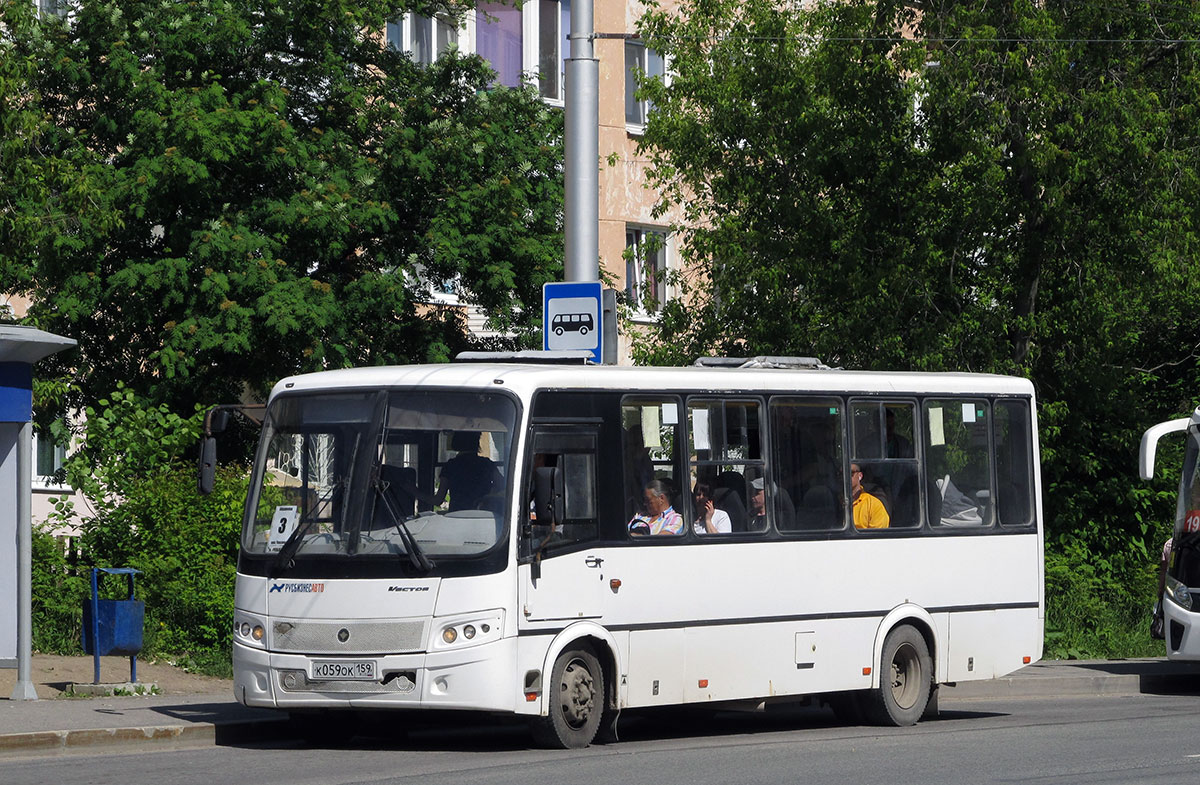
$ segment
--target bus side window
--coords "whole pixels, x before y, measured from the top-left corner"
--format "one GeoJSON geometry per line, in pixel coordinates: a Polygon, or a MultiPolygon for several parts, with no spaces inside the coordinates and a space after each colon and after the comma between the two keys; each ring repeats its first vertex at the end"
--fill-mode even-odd
{"type": "MultiPolygon", "coordinates": [[[[624,495],[625,499],[625,521],[632,523],[636,516],[650,517],[645,507],[644,495],[647,485],[656,480],[660,482],[671,508],[682,516],[686,508],[684,497],[686,492],[680,481],[679,466],[679,446],[680,408],[678,400],[673,398],[626,399],[622,405],[624,495]]],[[[661,534],[677,534],[683,532],[672,530],[678,527],[673,524],[661,534]]]]}
{"type": "MultiPolygon", "coordinates": [[[[726,513],[730,522],[730,533],[762,532],[766,530],[773,515],[771,507],[779,492],[769,481],[766,471],[759,402],[754,400],[718,400],[691,398],[688,402],[690,468],[695,482],[711,487],[714,507],[726,513]]],[[[699,514],[699,510],[689,510],[689,519],[695,521],[699,514]]]]}
{"type": "Polygon", "coordinates": [[[1021,400],[1000,400],[995,403],[994,425],[996,460],[997,492],[996,505],[999,523],[1003,526],[1023,526],[1032,522],[1032,488],[1031,469],[1033,460],[1030,447],[1032,434],[1028,402],[1021,400]]]}
{"type": "Polygon", "coordinates": [[[927,460],[927,476],[934,503],[930,505],[930,524],[936,526],[989,526],[994,519],[994,506],[991,488],[991,448],[989,443],[990,423],[988,402],[977,399],[927,399],[924,404],[927,426],[925,449],[927,460]]]}
{"type": "Polygon", "coordinates": [[[851,402],[851,442],[853,449],[852,461],[862,469],[861,481],[863,490],[879,499],[888,513],[888,529],[911,528],[921,525],[921,494],[919,466],[914,445],[915,404],[905,401],[860,401],[851,402]]]}
{"type": "Polygon", "coordinates": [[[776,396],[769,402],[773,469],[776,489],[775,506],[778,528],[782,531],[814,531],[844,528],[843,504],[842,443],[842,405],[838,399],[797,398],[776,396]]]}
{"type": "Polygon", "coordinates": [[[597,455],[598,435],[596,426],[539,426],[533,435],[527,482],[525,507],[529,515],[528,535],[522,549],[522,555],[528,556],[536,551],[577,542],[595,540],[598,535],[597,455]],[[561,476],[563,497],[562,520],[554,523],[538,518],[534,503],[536,470],[543,467],[557,469],[561,476]]]}

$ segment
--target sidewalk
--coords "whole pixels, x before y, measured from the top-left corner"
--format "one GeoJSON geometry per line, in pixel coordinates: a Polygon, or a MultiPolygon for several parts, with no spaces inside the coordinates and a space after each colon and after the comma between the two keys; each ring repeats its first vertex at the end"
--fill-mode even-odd
{"type": "MultiPolygon", "coordinates": [[[[193,746],[232,743],[278,737],[285,715],[278,712],[246,708],[234,701],[232,681],[193,674],[166,663],[137,662],[138,685],[155,685],[158,694],[122,697],[70,697],[71,684],[90,685],[95,677],[93,658],[34,655],[31,676],[39,699],[35,701],[11,701],[16,681],[16,670],[0,668],[0,758],[77,752],[118,745],[140,744],[193,746]]],[[[100,682],[108,685],[129,682],[129,658],[102,656],[100,682]]]]}
{"type": "MultiPolygon", "coordinates": [[[[195,686],[182,677],[163,680],[173,685],[159,695],[94,698],[63,698],[63,682],[46,680],[37,684],[39,701],[10,701],[16,672],[0,669],[0,758],[94,751],[136,745],[204,746],[254,742],[288,737],[283,713],[244,707],[234,701],[231,681],[199,679],[204,691],[187,691],[195,686]]],[[[1001,679],[943,686],[939,695],[944,708],[948,702],[997,699],[1152,693],[1159,694],[1200,694],[1200,664],[1174,663],[1161,658],[1111,661],[1056,661],[1036,663],[1001,679]]],[[[80,661],[57,665],[55,673],[85,666],[91,682],[92,658],[73,658],[80,661]]],[[[139,682],[149,683],[153,667],[139,664],[139,682]]],[[[113,681],[128,679],[127,663],[123,675],[113,681]]],[[[114,672],[104,668],[101,679],[114,672]]]]}
{"type": "Polygon", "coordinates": [[[1043,661],[1025,667],[1005,677],[983,681],[961,682],[953,687],[943,686],[940,691],[941,700],[969,700],[1003,698],[1056,697],[1084,695],[1181,694],[1200,694],[1200,663],[1173,662],[1163,658],[1116,660],[1065,660],[1043,661]]]}

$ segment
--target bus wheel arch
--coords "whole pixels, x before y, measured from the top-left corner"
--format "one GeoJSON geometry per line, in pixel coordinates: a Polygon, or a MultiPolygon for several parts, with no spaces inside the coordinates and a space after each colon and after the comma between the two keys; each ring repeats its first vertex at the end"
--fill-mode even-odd
{"type": "Polygon", "coordinates": [[[936,713],[936,683],[937,641],[934,622],[923,609],[912,607],[893,611],[880,626],[876,639],[871,689],[862,695],[864,712],[874,724],[904,726],[936,713]]]}
{"type": "Polygon", "coordinates": [[[563,748],[580,748],[588,746],[593,740],[615,740],[615,726],[619,703],[619,667],[615,642],[606,630],[596,625],[580,625],[561,632],[548,649],[544,665],[543,695],[539,715],[532,720],[531,728],[536,741],[545,746],[563,748]],[[596,700],[588,699],[588,708],[581,714],[578,703],[580,698],[589,696],[594,690],[596,700]]]}

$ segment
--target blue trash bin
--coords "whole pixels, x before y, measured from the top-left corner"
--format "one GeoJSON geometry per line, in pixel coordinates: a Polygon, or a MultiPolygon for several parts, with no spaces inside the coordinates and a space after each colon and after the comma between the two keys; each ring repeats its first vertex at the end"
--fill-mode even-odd
{"type": "Polygon", "coordinates": [[[85,653],[94,656],[94,683],[100,683],[100,656],[130,656],[131,682],[136,683],[136,655],[142,650],[144,621],[144,602],[134,599],[134,575],[140,572],[132,568],[93,568],[91,578],[91,597],[83,601],[82,643],[85,653]],[[128,576],[128,596],[124,599],[99,599],[98,576],[100,572],[128,576]]]}

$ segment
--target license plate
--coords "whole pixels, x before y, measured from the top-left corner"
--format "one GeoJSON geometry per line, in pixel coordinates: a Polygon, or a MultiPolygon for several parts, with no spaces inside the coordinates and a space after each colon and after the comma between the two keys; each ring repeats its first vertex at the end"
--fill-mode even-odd
{"type": "Polygon", "coordinates": [[[317,661],[312,664],[311,679],[315,681],[326,680],[372,680],[376,679],[375,661],[345,661],[317,661]]]}

